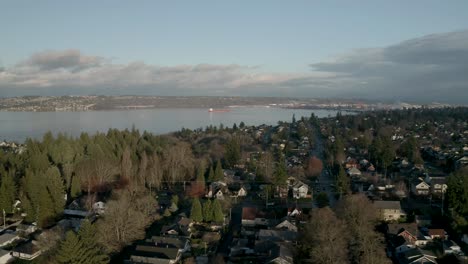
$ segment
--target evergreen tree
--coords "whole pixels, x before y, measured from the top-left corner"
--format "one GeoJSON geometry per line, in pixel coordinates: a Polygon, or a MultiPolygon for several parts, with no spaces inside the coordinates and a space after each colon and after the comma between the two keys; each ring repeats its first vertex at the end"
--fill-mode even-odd
{"type": "Polygon", "coordinates": [[[75,198],[79,196],[81,192],[81,184],[79,179],[75,174],[72,179],[71,181],[70,194],[72,198],[75,198]]]}
{"type": "Polygon", "coordinates": [[[202,222],[203,220],[202,207],[198,198],[194,198],[192,202],[192,206],[190,216],[193,221],[198,222],[202,222]]]}
{"type": "Polygon", "coordinates": [[[224,216],[221,205],[217,199],[215,199],[212,205],[213,209],[212,208],[213,214],[213,221],[217,223],[220,223],[224,221],[224,216]]]}
{"type": "Polygon", "coordinates": [[[449,208],[453,208],[455,212],[461,215],[465,215],[468,214],[468,168],[464,168],[453,173],[448,177],[447,184],[447,199],[449,208]]]}
{"type": "Polygon", "coordinates": [[[337,192],[341,195],[348,193],[350,186],[350,182],[348,177],[345,172],[343,167],[340,164],[339,169],[339,171],[337,176],[336,183],[337,192]]]}
{"type": "Polygon", "coordinates": [[[169,209],[167,208],[166,208],[163,213],[164,218],[165,217],[167,217],[171,216],[171,213],[169,209]]]}
{"type": "Polygon", "coordinates": [[[197,169],[197,175],[196,180],[197,184],[203,185],[204,187],[205,183],[205,167],[203,163],[200,163],[200,164],[197,169]]]}
{"type": "Polygon", "coordinates": [[[13,173],[7,173],[1,177],[0,194],[0,212],[3,210],[8,213],[12,213],[13,211],[13,204],[15,200],[16,194],[16,188],[15,183],[11,174],[13,173]]]}
{"type": "Polygon", "coordinates": [[[46,188],[43,187],[40,193],[39,198],[38,205],[35,209],[37,210],[37,217],[38,225],[41,227],[48,227],[53,221],[55,217],[55,212],[53,204],[53,201],[50,196],[46,188]]]}
{"type": "Polygon", "coordinates": [[[96,238],[97,231],[95,225],[91,224],[90,220],[84,220],[81,225],[78,234],[80,241],[82,242],[82,246],[84,254],[82,256],[83,263],[96,264],[102,264],[109,263],[109,257],[105,254],[103,254],[97,242],[97,236],[96,238]]]}
{"type": "Polygon", "coordinates": [[[209,222],[213,221],[213,210],[212,203],[210,199],[207,199],[203,204],[203,217],[205,222],[209,222]]]}
{"type": "Polygon", "coordinates": [[[274,173],[274,177],[273,182],[275,186],[283,186],[287,184],[287,178],[288,178],[287,174],[287,170],[284,158],[282,154],[280,154],[280,159],[276,165],[274,173]]]}
{"type": "Polygon", "coordinates": [[[62,177],[61,179],[60,173],[57,167],[50,167],[47,171],[45,176],[46,178],[46,186],[52,200],[55,215],[58,215],[62,213],[66,202],[65,199],[65,192],[62,177]]]}
{"type": "Polygon", "coordinates": [[[67,231],[65,239],[60,244],[59,248],[56,255],[56,259],[58,263],[68,264],[72,264],[85,263],[80,261],[80,258],[83,254],[83,245],[78,236],[72,231],[67,231]]]}
{"type": "Polygon", "coordinates": [[[241,156],[241,150],[239,142],[233,138],[228,143],[226,147],[226,152],[225,157],[227,165],[231,167],[231,168],[235,166],[235,165],[239,163],[241,156]]]}
{"type": "Polygon", "coordinates": [[[221,162],[222,161],[218,160],[215,171],[215,181],[223,181],[224,179],[224,175],[222,167],[221,162]]]}
{"type": "Polygon", "coordinates": [[[208,181],[211,182],[215,180],[215,173],[213,167],[214,166],[210,166],[210,170],[208,176],[208,181]]]}

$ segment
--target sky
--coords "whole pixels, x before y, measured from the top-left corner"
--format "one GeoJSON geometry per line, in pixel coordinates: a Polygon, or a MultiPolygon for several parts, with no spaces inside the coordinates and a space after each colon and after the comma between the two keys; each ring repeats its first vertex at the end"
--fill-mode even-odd
{"type": "Polygon", "coordinates": [[[435,1],[431,0],[395,1],[368,0],[354,1],[176,1],[0,1],[0,96],[86,94],[214,95],[316,97],[330,97],[376,99],[430,102],[464,103],[468,97],[468,67],[466,63],[468,56],[468,1],[435,1]]]}

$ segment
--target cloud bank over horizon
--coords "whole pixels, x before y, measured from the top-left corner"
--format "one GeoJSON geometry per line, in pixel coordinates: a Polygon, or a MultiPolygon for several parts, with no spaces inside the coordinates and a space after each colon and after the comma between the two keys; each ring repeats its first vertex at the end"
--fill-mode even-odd
{"type": "Polygon", "coordinates": [[[9,67],[0,67],[0,96],[45,95],[67,95],[98,94],[113,95],[126,94],[149,95],[184,95],[249,96],[327,97],[354,98],[424,102],[437,101],[447,103],[466,104],[468,97],[468,30],[419,37],[386,47],[355,50],[327,61],[310,64],[310,71],[298,73],[266,73],[258,67],[232,64],[223,65],[207,64],[166,66],[152,65],[139,61],[123,64],[113,63],[112,59],[84,54],[79,50],[75,49],[41,52],[33,54],[27,59],[9,67]]]}

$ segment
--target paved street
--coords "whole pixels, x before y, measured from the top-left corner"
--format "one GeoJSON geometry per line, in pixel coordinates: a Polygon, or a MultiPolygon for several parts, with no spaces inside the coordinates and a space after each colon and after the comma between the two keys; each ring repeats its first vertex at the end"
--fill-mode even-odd
{"type": "MultiPolygon", "coordinates": [[[[314,194],[317,194],[321,192],[325,192],[328,196],[330,203],[330,207],[333,207],[337,201],[335,197],[335,192],[334,187],[335,181],[334,177],[329,169],[325,165],[321,174],[318,178],[318,183],[314,185],[317,188],[314,188],[314,194]]],[[[324,162],[324,143],[322,137],[318,131],[314,131],[315,139],[314,147],[310,151],[310,156],[316,156],[324,162]]],[[[311,126],[309,129],[313,129],[311,126]]]]}

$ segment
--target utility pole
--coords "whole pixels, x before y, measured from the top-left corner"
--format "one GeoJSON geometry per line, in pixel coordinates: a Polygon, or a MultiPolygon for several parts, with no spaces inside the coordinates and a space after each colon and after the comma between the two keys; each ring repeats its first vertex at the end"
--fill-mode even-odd
{"type": "Polygon", "coordinates": [[[3,210],[3,215],[4,229],[6,229],[6,214],[4,208],[3,210]]]}

